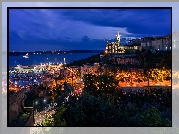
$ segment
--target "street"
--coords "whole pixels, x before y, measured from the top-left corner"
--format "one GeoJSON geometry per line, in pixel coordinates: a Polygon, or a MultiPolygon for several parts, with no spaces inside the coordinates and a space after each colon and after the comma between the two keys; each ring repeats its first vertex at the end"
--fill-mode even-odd
{"type": "Polygon", "coordinates": [[[51,110],[47,112],[47,110],[43,110],[45,111],[37,112],[34,116],[35,122],[34,126],[38,126],[36,125],[42,123],[43,120],[44,122],[46,115],[49,115],[47,114],[51,115],[55,114],[55,110],[51,110]]]}

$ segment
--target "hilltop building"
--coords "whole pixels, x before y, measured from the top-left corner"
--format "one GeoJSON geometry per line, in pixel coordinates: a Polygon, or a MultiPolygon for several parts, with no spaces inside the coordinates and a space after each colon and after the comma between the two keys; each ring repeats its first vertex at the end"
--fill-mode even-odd
{"type": "Polygon", "coordinates": [[[155,37],[155,39],[156,40],[152,41],[152,46],[154,50],[163,51],[171,50],[171,46],[172,40],[171,39],[171,35],[165,35],[167,36],[159,37],[155,37]]]}
{"type": "Polygon", "coordinates": [[[171,35],[169,34],[170,35],[163,36],[149,37],[145,37],[138,39],[134,39],[129,41],[127,46],[129,47],[130,46],[138,46],[138,50],[145,49],[155,50],[160,51],[167,51],[169,50],[170,52],[171,48],[171,35]]]}
{"type": "Polygon", "coordinates": [[[120,46],[120,38],[121,34],[120,36],[119,31],[118,29],[118,34],[116,36],[117,41],[115,42],[109,42],[107,41],[106,49],[106,53],[124,53],[125,51],[125,46],[120,46]]]}
{"type": "MultiPolygon", "coordinates": [[[[120,46],[120,36],[119,31],[118,29],[118,34],[116,36],[116,42],[108,42],[107,40],[106,51],[104,51],[108,54],[114,54],[125,53],[127,51],[132,51],[144,49],[147,49],[161,51],[166,51],[171,50],[171,45],[172,41],[171,40],[171,36],[170,34],[165,36],[148,37],[146,37],[135,39],[129,40],[128,44],[124,46],[120,46]]],[[[176,36],[175,35],[175,40],[173,40],[174,43],[173,47],[176,48],[177,40],[176,36]]]]}
{"type": "Polygon", "coordinates": [[[104,52],[114,54],[125,53],[126,50],[141,50],[141,44],[134,42],[136,43],[132,42],[127,45],[123,46],[120,45],[120,38],[121,34],[120,36],[119,31],[118,29],[118,34],[116,36],[116,40],[118,41],[114,42],[108,42],[107,40],[106,51],[104,52]]]}

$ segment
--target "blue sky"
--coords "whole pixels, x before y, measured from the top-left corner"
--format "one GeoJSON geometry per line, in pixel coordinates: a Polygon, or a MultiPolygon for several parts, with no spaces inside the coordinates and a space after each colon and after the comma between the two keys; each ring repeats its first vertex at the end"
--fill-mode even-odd
{"type": "Polygon", "coordinates": [[[101,50],[105,49],[106,43],[107,40],[114,39],[117,33],[117,30],[120,29],[121,38],[138,38],[148,36],[161,36],[169,34],[171,31],[171,14],[170,10],[164,9],[10,9],[9,16],[9,25],[10,33],[9,40],[10,46],[9,44],[10,51],[24,51],[47,50],[69,50],[80,49],[101,50]]]}

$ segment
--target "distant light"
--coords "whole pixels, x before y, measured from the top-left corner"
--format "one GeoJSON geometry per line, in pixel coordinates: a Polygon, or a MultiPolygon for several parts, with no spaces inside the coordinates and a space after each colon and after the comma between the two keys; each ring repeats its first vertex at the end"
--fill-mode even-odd
{"type": "Polygon", "coordinates": [[[13,50],[13,52],[14,52],[14,51],[13,50]]]}

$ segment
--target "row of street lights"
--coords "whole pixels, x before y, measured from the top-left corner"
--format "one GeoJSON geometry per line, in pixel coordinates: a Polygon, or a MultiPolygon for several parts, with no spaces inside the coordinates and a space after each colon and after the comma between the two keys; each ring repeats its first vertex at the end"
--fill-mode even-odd
{"type": "MultiPolygon", "coordinates": [[[[33,103],[33,110],[36,106],[35,112],[36,111],[37,114],[37,109],[38,101],[35,101],[35,106],[34,104],[34,100],[33,103]]],[[[46,99],[43,100],[45,106],[46,103],[46,99]]],[[[43,106],[43,110],[45,110],[46,107],[43,106]]]]}

